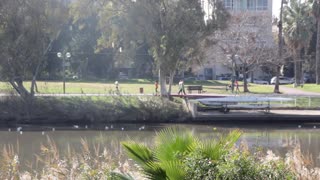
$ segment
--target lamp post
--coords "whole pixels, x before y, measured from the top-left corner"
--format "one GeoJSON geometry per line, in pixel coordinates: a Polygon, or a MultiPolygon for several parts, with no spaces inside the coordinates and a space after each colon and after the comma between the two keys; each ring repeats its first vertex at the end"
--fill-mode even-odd
{"type": "Polygon", "coordinates": [[[62,63],[63,79],[63,92],[65,95],[65,72],[66,60],[70,58],[71,57],[71,53],[69,52],[65,53],[67,54],[63,54],[60,52],[58,52],[57,55],[58,58],[62,59],[62,63]]]}

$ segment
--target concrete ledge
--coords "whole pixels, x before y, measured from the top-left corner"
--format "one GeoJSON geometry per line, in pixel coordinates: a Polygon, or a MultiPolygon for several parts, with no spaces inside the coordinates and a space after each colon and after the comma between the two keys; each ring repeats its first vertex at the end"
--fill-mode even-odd
{"type": "Polygon", "coordinates": [[[243,110],[241,111],[231,110],[230,112],[226,114],[218,112],[219,111],[200,112],[196,113],[199,115],[195,118],[195,121],[204,121],[208,122],[221,121],[229,121],[250,122],[289,122],[287,121],[294,122],[319,122],[320,124],[320,111],[312,110],[273,110],[272,109],[270,113],[266,113],[263,111],[248,111],[243,110]]]}

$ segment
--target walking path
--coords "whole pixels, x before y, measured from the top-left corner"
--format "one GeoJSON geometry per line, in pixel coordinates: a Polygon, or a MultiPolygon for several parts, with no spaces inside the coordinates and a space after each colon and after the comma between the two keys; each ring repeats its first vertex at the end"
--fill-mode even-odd
{"type": "Polygon", "coordinates": [[[308,96],[320,96],[320,93],[313,92],[309,92],[305,91],[295,88],[293,88],[285,86],[280,85],[280,91],[284,94],[289,95],[293,95],[308,96]]]}

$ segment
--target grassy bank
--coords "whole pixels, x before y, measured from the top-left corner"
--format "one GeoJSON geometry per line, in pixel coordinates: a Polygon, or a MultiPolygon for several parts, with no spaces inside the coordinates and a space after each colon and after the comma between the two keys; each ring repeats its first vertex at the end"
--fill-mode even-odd
{"type": "Polygon", "coordinates": [[[8,97],[0,99],[0,118],[3,123],[73,123],[97,123],[120,122],[168,122],[173,120],[178,121],[182,119],[188,118],[188,113],[185,112],[181,104],[173,102],[163,98],[153,96],[147,97],[110,96],[106,97],[37,97],[32,100],[26,101],[18,97],[8,97]]]}

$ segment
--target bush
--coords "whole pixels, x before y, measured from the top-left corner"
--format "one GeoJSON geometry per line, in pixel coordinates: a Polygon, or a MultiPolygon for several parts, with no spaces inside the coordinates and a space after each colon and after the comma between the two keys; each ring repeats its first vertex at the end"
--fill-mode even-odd
{"type": "Polygon", "coordinates": [[[266,158],[260,159],[253,155],[250,155],[248,151],[242,151],[234,147],[234,143],[239,139],[241,132],[235,130],[228,135],[220,138],[219,141],[211,140],[201,141],[193,136],[191,132],[183,132],[171,128],[160,131],[157,135],[155,139],[156,144],[154,148],[149,148],[142,144],[138,144],[133,142],[126,142],[122,143],[127,151],[128,156],[141,165],[143,174],[150,179],[164,179],[207,180],[219,179],[224,180],[253,180],[276,179],[295,179],[293,172],[285,166],[284,161],[269,154],[266,158]]]}

